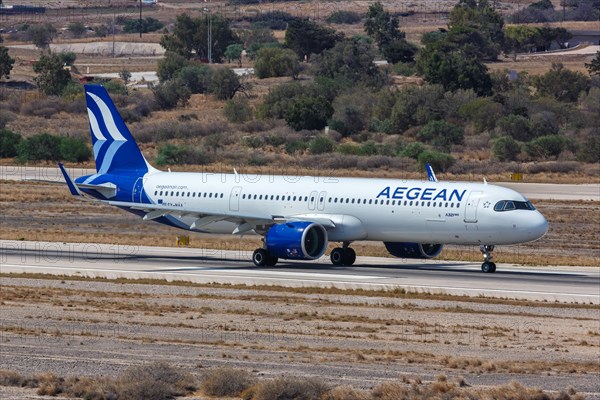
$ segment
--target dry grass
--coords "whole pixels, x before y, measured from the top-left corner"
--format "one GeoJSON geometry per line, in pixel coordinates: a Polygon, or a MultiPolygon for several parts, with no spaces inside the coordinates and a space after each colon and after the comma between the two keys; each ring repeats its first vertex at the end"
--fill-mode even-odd
{"type": "Polygon", "coordinates": [[[255,383],[256,379],[248,371],[230,368],[214,368],[202,373],[202,377],[200,386],[200,390],[206,395],[216,397],[237,397],[250,388],[255,383]]]}
{"type": "MultiPolygon", "coordinates": [[[[244,391],[241,397],[247,400],[395,400],[403,398],[414,400],[447,399],[515,400],[579,400],[584,398],[571,388],[558,392],[547,392],[540,389],[526,387],[516,382],[494,387],[471,387],[461,378],[450,380],[442,373],[432,382],[423,382],[418,376],[411,380],[405,377],[397,381],[391,381],[380,384],[370,391],[361,390],[348,385],[331,387],[322,382],[319,378],[286,376],[272,379],[264,379],[244,391]]],[[[167,364],[152,364],[153,376],[137,376],[148,367],[132,367],[118,378],[84,377],[61,378],[49,373],[37,375],[38,394],[54,396],[60,395],[96,400],[135,400],[139,399],[160,400],[191,393],[192,388],[187,381],[192,377],[167,364]],[[176,388],[163,386],[165,378],[178,380],[181,374],[185,375],[185,382],[177,381],[176,388]],[[142,380],[136,381],[126,381],[133,378],[142,380]],[[131,376],[132,371],[137,371],[135,376],[131,376]]],[[[21,381],[34,381],[13,371],[1,371],[0,376],[8,374],[15,376],[21,381]]],[[[11,386],[22,386],[18,384],[7,383],[11,386]]]]}

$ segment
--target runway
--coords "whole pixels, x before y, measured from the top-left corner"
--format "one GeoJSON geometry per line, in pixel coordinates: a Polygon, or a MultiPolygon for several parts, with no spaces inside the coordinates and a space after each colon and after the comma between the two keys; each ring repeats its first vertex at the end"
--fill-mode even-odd
{"type": "MultiPolygon", "coordinates": [[[[489,183],[510,188],[519,192],[531,199],[540,200],[574,200],[600,201],[600,184],[554,184],[538,183],[516,182],[491,182],[489,183]]],[[[50,167],[0,166],[0,180],[13,181],[34,181],[38,180],[45,181],[51,181],[63,184],[64,180],[62,174],[58,168],[50,167]]],[[[67,168],[68,172],[73,179],[81,176],[94,174],[96,171],[92,169],[76,168],[67,168]]]]}
{"type": "Polygon", "coordinates": [[[39,273],[74,276],[140,279],[164,279],[170,281],[185,281],[197,283],[213,283],[259,285],[272,285],[292,287],[333,287],[345,289],[391,290],[403,289],[409,292],[420,292],[445,294],[600,304],[600,267],[526,267],[499,263],[497,272],[493,274],[483,274],[478,263],[455,262],[432,260],[406,260],[389,258],[359,257],[353,267],[334,267],[326,257],[316,261],[300,262],[281,261],[277,266],[258,268],[251,263],[251,253],[243,251],[125,246],[93,244],[13,241],[0,241],[0,273],[39,273]]]}

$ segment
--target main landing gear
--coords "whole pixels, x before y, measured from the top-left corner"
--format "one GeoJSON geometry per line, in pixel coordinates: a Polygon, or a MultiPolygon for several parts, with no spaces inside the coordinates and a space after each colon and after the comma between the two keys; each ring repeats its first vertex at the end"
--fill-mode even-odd
{"type": "Polygon", "coordinates": [[[483,255],[484,261],[482,264],[481,268],[484,273],[494,273],[496,270],[496,265],[495,263],[491,261],[493,257],[491,253],[492,253],[494,249],[494,245],[481,245],[480,247],[480,251],[481,251],[483,255]]]}
{"type": "Polygon", "coordinates": [[[350,243],[345,241],[342,248],[334,248],[331,253],[330,256],[331,261],[334,265],[339,266],[344,265],[348,266],[353,265],[356,259],[356,253],[352,248],[348,247],[350,243]]]}
{"type": "Polygon", "coordinates": [[[271,255],[267,250],[263,248],[259,248],[254,251],[252,258],[253,262],[257,267],[270,266],[274,266],[278,263],[278,258],[271,255]]]}

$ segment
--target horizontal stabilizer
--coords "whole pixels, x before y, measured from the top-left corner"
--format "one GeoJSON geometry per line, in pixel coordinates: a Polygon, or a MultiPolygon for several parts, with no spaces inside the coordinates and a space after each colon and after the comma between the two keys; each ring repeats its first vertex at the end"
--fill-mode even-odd
{"type": "Polygon", "coordinates": [[[94,190],[98,192],[106,198],[108,199],[116,196],[117,188],[114,184],[110,183],[105,183],[96,185],[94,184],[90,184],[76,183],[77,188],[80,189],[94,190]]]}

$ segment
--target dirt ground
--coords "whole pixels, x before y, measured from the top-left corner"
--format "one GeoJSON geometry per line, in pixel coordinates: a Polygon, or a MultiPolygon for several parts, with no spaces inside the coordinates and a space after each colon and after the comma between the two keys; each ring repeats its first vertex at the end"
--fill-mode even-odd
{"type": "Polygon", "coordinates": [[[285,288],[267,290],[230,288],[216,286],[143,284],[86,280],[30,279],[2,275],[1,280],[0,369],[13,370],[23,374],[52,371],[59,376],[115,376],[129,366],[157,360],[161,360],[197,373],[206,367],[225,366],[247,369],[260,376],[321,376],[326,382],[370,388],[383,381],[399,381],[402,376],[421,376],[426,382],[442,372],[451,379],[463,377],[470,386],[493,386],[513,381],[547,390],[561,390],[570,386],[591,398],[600,398],[599,373],[600,332],[598,328],[599,307],[471,299],[452,299],[398,294],[390,297],[377,292],[358,296],[348,292],[332,294],[285,288]]]}

